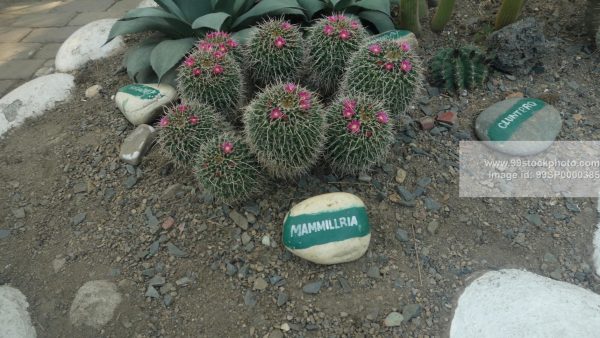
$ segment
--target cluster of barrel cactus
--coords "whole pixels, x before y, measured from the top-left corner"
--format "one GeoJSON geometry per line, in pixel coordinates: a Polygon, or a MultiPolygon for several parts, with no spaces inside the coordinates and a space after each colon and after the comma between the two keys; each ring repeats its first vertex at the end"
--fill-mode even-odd
{"type": "Polygon", "coordinates": [[[333,171],[342,175],[363,173],[384,160],[394,140],[394,124],[412,101],[421,86],[420,61],[406,40],[372,40],[358,19],[336,14],[316,21],[304,37],[299,27],[281,19],[267,21],[257,26],[245,44],[240,44],[224,32],[213,32],[197,43],[196,49],[184,59],[178,70],[178,88],[182,101],[168,110],[159,122],[160,132],[159,143],[172,160],[183,166],[192,167],[199,183],[218,201],[233,203],[248,199],[263,189],[266,175],[280,179],[294,179],[309,172],[322,159],[326,160],[333,171]],[[254,98],[245,96],[258,90],[254,98]],[[326,107],[324,101],[332,102],[326,107]]]}
{"type": "Polygon", "coordinates": [[[485,56],[478,48],[470,46],[456,48],[446,48],[439,51],[434,57],[431,62],[431,74],[434,84],[442,87],[448,91],[465,90],[469,90],[483,85],[487,78],[489,71],[485,56]]]}

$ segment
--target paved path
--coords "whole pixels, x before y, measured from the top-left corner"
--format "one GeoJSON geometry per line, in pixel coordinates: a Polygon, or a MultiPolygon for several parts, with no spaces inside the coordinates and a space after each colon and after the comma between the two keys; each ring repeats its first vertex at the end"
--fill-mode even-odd
{"type": "Polygon", "coordinates": [[[105,18],[119,18],[130,9],[135,8],[141,0],[64,0],[60,1],[44,0],[0,0],[0,98],[21,84],[39,75],[45,75],[53,72],[54,58],[61,44],[78,28],[92,21],[105,18]]]}

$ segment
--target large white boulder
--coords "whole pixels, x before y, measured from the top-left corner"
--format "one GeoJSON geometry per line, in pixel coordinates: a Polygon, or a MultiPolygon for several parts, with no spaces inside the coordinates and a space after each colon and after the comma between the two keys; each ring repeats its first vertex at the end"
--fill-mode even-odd
{"type": "Polygon", "coordinates": [[[74,86],[74,79],[72,75],[67,74],[55,73],[34,79],[18,87],[0,99],[0,138],[7,131],[12,128],[18,126],[24,122],[26,118],[42,115],[45,111],[54,107],[57,102],[67,100],[71,95],[71,91],[74,86]]]}
{"type": "Polygon", "coordinates": [[[104,58],[115,54],[122,50],[125,46],[124,40],[121,36],[117,37],[107,44],[105,44],[111,29],[117,19],[102,19],[90,23],[80,28],[76,31],[62,44],[57,53],[55,63],[56,70],[60,72],[68,72],[76,70],[80,68],[89,61],[104,58]]]}
{"type": "Polygon", "coordinates": [[[486,273],[468,286],[460,297],[451,326],[450,338],[596,338],[600,336],[600,295],[568,283],[557,281],[522,270],[509,269],[486,273]]]}
{"type": "Polygon", "coordinates": [[[36,331],[31,322],[30,316],[27,310],[29,305],[25,296],[17,289],[6,285],[4,286],[0,286],[0,338],[36,338],[36,331]]]}
{"type": "Polygon", "coordinates": [[[108,323],[112,318],[115,310],[120,303],[122,299],[114,283],[104,280],[91,281],[86,283],[79,289],[71,306],[69,316],[72,324],[76,326],[87,325],[98,329],[108,323]]]}

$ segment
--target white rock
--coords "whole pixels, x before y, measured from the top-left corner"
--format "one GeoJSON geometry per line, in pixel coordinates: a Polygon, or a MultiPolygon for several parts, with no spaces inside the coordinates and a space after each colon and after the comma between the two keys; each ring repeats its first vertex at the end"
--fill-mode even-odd
{"type": "Polygon", "coordinates": [[[105,280],[89,281],[79,289],[71,306],[69,315],[71,323],[76,326],[87,325],[99,329],[111,320],[115,310],[120,303],[122,298],[118,292],[115,284],[105,280]]]}
{"type": "Polygon", "coordinates": [[[158,7],[158,4],[153,0],[142,0],[138,6],[138,8],[156,7],[158,7]]]}
{"type": "Polygon", "coordinates": [[[361,257],[367,250],[370,242],[371,234],[366,208],[361,199],[354,195],[347,193],[331,193],[313,197],[299,203],[291,209],[284,221],[283,230],[283,241],[286,248],[294,254],[302,258],[318,264],[335,264],[353,261],[361,257]]]}
{"type": "Polygon", "coordinates": [[[600,296],[586,289],[521,270],[508,269],[487,273],[470,284],[460,297],[450,329],[450,338],[585,338],[594,338],[600,335],[600,296]]]}
{"type": "Polygon", "coordinates": [[[92,98],[97,96],[103,88],[102,86],[98,85],[94,85],[86,89],[85,93],[85,97],[88,98],[92,98]]]}
{"type": "Polygon", "coordinates": [[[405,318],[400,313],[396,312],[391,312],[384,320],[384,325],[387,327],[393,327],[400,326],[405,318]]]}
{"type": "Polygon", "coordinates": [[[31,319],[27,309],[29,305],[24,295],[19,290],[9,286],[5,285],[0,287],[0,338],[36,338],[36,331],[31,322],[31,319]]]}
{"type": "Polygon", "coordinates": [[[135,166],[139,164],[141,160],[153,143],[156,135],[156,130],[152,127],[143,123],[137,127],[131,134],[127,136],[122,145],[120,151],[120,159],[127,163],[135,166]]]}
{"type": "Polygon", "coordinates": [[[11,128],[21,125],[26,118],[42,115],[46,110],[54,107],[57,102],[68,99],[71,95],[71,91],[74,86],[74,79],[72,75],[57,73],[36,78],[18,87],[0,99],[0,137],[11,128]]]}
{"type": "Polygon", "coordinates": [[[104,58],[115,54],[124,49],[125,45],[123,38],[121,36],[117,37],[107,44],[105,44],[111,29],[117,19],[102,19],[90,23],[80,28],[76,31],[62,44],[57,53],[55,63],[56,70],[60,72],[68,72],[76,70],[80,68],[89,61],[104,58]]]}
{"type": "Polygon", "coordinates": [[[149,124],[161,114],[164,106],[174,101],[177,97],[176,89],[169,85],[165,84],[133,84],[120,88],[115,97],[116,105],[130,122],[135,125],[144,124],[149,124]]]}

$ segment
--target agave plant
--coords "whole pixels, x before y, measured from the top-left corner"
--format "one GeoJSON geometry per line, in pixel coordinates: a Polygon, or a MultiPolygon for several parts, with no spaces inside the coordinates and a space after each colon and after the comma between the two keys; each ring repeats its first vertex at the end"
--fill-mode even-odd
{"type": "Polygon", "coordinates": [[[358,17],[365,26],[376,32],[384,32],[395,29],[390,10],[390,0],[297,0],[306,13],[309,18],[316,18],[322,15],[330,15],[335,12],[342,12],[348,16],[354,15],[358,17]]]}
{"type": "Polygon", "coordinates": [[[126,57],[125,64],[129,76],[136,82],[145,82],[168,81],[175,78],[175,69],[184,56],[194,47],[196,41],[211,31],[221,31],[233,33],[232,37],[242,43],[252,30],[251,26],[269,16],[296,15],[306,19],[303,7],[295,0],[262,0],[258,2],[254,0],[155,0],[159,7],[139,8],[131,10],[113,26],[108,38],[108,42],[120,35],[147,32],[157,32],[161,33],[159,37],[154,36],[146,40],[129,52],[126,57]]]}

